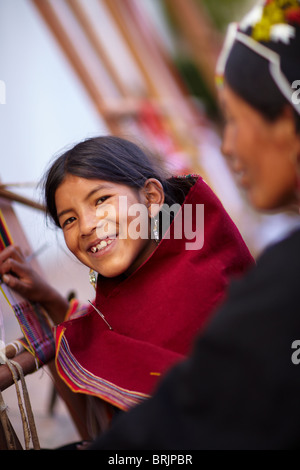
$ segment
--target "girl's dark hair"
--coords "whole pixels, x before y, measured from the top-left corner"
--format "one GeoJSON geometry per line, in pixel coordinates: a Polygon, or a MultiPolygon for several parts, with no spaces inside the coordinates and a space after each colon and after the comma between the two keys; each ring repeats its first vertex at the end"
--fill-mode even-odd
{"type": "Polygon", "coordinates": [[[44,190],[47,214],[51,217],[55,224],[60,227],[57,215],[55,200],[55,195],[56,191],[68,174],[87,179],[99,179],[126,185],[132,188],[141,189],[148,178],[155,178],[160,181],[163,187],[165,195],[165,203],[171,205],[175,202],[182,203],[191,185],[190,181],[180,181],[175,178],[167,178],[163,169],[137,145],[132,142],[116,136],[100,136],[102,137],[91,138],[79,143],[56,159],[45,175],[44,180],[44,190]]]}

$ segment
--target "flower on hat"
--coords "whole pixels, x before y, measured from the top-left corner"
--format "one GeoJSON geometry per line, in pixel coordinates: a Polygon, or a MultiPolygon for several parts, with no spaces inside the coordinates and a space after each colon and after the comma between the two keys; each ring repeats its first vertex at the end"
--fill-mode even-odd
{"type": "Polygon", "coordinates": [[[294,38],[296,34],[296,31],[294,27],[290,25],[286,24],[278,24],[272,26],[270,32],[270,39],[275,42],[281,41],[282,42],[288,45],[290,43],[290,39],[294,38]]]}
{"type": "Polygon", "coordinates": [[[295,24],[300,26],[300,6],[296,7],[292,7],[286,10],[285,16],[287,20],[290,24],[295,24]]]}
{"type": "MultiPolygon", "coordinates": [[[[252,37],[258,41],[281,41],[288,44],[291,38],[295,36],[295,30],[292,25],[298,24],[300,25],[300,0],[266,0],[264,5],[261,9],[261,16],[260,20],[252,23],[252,37]]],[[[255,10],[258,14],[258,9],[255,10]]],[[[254,19],[255,15],[251,17],[254,19]]]]}

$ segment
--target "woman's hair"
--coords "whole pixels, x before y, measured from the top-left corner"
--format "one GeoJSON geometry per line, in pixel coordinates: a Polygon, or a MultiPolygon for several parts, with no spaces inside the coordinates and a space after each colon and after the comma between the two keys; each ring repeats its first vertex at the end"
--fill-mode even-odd
{"type": "MultiPolygon", "coordinates": [[[[300,134],[300,116],[289,101],[286,99],[271,76],[269,62],[242,43],[235,42],[227,61],[224,74],[226,82],[233,90],[237,94],[255,109],[261,113],[267,121],[272,122],[279,118],[287,106],[293,110],[296,129],[300,134]]],[[[282,53],[281,60],[292,76],[294,72],[293,69],[294,62],[292,60],[292,66],[285,57],[283,47],[276,45],[277,51],[282,53]]],[[[291,86],[291,97],[293,91],[291,86]]]]}
{"type": "Polygon", "coordinates": [[[183,184],[174,178],[167,178],[164,171],[153,158],[149,156],[138,146],[132,142],[116,136],[102,136],[100,137],[91,138],[79,143],[56,159],[45,175],[44,180],[44,190],[47,214],[51,217],[55,224],[60,227],[57,215],[55,200],[55,192],[62,183],[67,175],[72,175],[87,179],[97,179],[125,185],[135,189],[141,189],[148,178],[155,178],[160,181],[163,187],[165,196],[165,203],[171,205],[175,202],[180,202],[182,203],[187,192],[187,187],[192,185],[187,181],[183,184]]]}

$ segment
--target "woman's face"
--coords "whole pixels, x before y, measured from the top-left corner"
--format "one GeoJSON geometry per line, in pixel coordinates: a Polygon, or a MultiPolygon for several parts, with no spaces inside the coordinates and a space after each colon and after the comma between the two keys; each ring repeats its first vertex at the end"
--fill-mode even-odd
{"type": "Polygon", "coordinates": [[[57,212],[67,246],[74,255],[84,264],[106,277],[114,277],[124,273],[128,275],[141,265],[155,249],[155,242],[148,235],[146,239],[133,235],[133,228],[139,229],[135,224],[138,216],[140,222],[138,226],[144,225],[149,235],[149,215],[145,205],[146,201],[143,191],[138,191],[123,185],[100,180],[90,180],[68,174],[56,191],[55,198],[57,212]],[[145,210],[142,215],[136,211],[135,215],[129,215],[132,204],[141,204],[145,210]],[[122,200],[121,207],[119,203],[120,195],[122,200]]]}
{"type": "Polygon", "coordinates": [[[228,161],[229,165],[236,177],[238,183],[246,192],[248,199],[255,208],[261,210],[273,210],[289,206],[294,206],[297,202],[297,158],[300,154],[300,139],[296,132],[292,112],[288,109],[274,122],[269,122],[258,112],[232,91],[233,90],[226,84],[221,93],[221,103],[224,111],[225,125],[222,150],[228,161]]]}

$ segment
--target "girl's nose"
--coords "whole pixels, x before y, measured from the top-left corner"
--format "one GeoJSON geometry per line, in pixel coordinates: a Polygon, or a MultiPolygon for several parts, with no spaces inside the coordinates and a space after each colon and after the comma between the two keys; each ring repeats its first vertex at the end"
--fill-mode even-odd
{"type": "Polygon", "coordinates": [[[85,210],[81,215],[79,221],[80,233],[81,237],[88,236],[95,231],[97,227],[97,223],[96,210],[85,210]]]}

